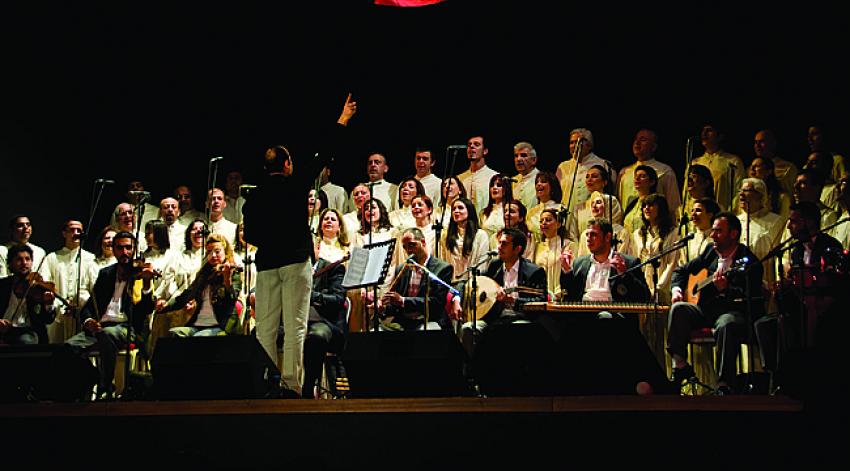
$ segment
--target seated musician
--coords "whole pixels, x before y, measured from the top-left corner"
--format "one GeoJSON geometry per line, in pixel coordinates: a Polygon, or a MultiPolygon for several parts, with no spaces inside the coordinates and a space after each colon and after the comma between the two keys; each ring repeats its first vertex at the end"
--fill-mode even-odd
{"type": "MultiPolygon", "coordinates": [[[[835,322],[847,317],[844,312],[838,312],[847,296],[846,279],[830,266],[831,254],[840,253],[843,247],[836,239],[820,231],[821,223],[821,213],[818,206],[810,201],[791,204],[787,227],[790,234],[798,242],[790,247],[790,264],[783,264],[783,278],[778,287],[779,310],[785,320],[781,322],[783,342],[779,340],[779,316],[766,316],[756,322],[754,327],[764,368],[773,374],[782,363],[778,349],[780,344],[791,350],[803,347],[831,347],[844,342],[834,342],[824,337],[833,334],[844,335],[842,328],[835,328],[835,322]],[[801,306],[806,314],[806,342],[802,341],[802,331],[801,306]]],[[[781,386],[779,381],[773,385],[781,386]]]]}
{"type": "MultiPolygon", "coordinates": [[[[528,242],[524,231],[511,227],[500,230],[498,238],[498,259],[490,262],[483,275],[494,280],[500,287],[496,294],[496,302],[487,313],[475,321],[474,326],[475,331],[483,333],[489,326],[525,320],[521,314],[523,305],[529,302],[544,302],[546,298],[546,290],[547,280],[545,270],[522,256],[528,242]]],[[[463,323],[461,340],[467,352],[472,355],[475,343],[473,339],[473,321],[463,323]]]]}
{"type": "Polygon", "coordinates": [[[175,337],[216,336],[225,333],[236,334],[239,329],[237,309],[237,301],[241,288],[241,275],[237,271],[232,248],[225,235],[213,233],[207,237],[205,246],[206,262],[201,267],[190,286],[168,304],[157,302],[157,315],[181,309],[185,309],[191,316],[184,326],[173,327],[169,329],[169,334],[175,337]]]}
{"type": "Polygon", "coordinates": [[[11,246],[8,250],[8,267],[12,275],[8,277],[0,279],[0,311],[2,315],[0,319],[0,344],[47,344],[48,340],[46,325],[52,323],[56,314],[53,304],[55,296],[51,291],[46,291],[39,287],[30,287],[31,283],[28,277],[32,270],[33,256],[33,249],[27,245],[19,244],[11,246]]]}
{"type": "Polygon", "coordinates": [[[81,311],[81,315],[83,331],[71,337],[65,342],[81,354],[96,348],[100,355],[101,365],[98,393],[100,397],[111,397],[114,391],[113,380],[118,350],[127,345],[130,338],[142,333],[147,314],[153,311],[154,307],[152,280],[154,273],[152,266],[134,267],[133,257],[136,240],[130,232],[120,231],[112,238],[113,254],[118,262],[100,270],[90,298],[81,311]]]}
{"type": "Polygon", "coordinates": [[[708,247],[698,256],[674,270],[672,282],[672,304],[669,316],[667,350],[671,357],[673,369],[672,378],[677,387],[687,380],[695,377],[693,367],[687,361],[687,345],[692,331],[699,328],[712,327],[716,341],[718,379],[716,393],[720,395],[731,394],[737,372],[736,360],[740,350],[740,343],[746,340],[748,316],[752,322],[764,313],[764,299],[753,294],[756,299],[748,300],[748,285],[754,293],[760,293],[763,268],[749,248],[739,242],[742,230],[739,219],[731,212],[720,212],[714,216],[710,234],[714,244],[708,247]],[[705,272],[710,280],[700,292],[697,304],[684,301],[689,278],[705,272]],[[747,257],[747,272],[742,272],[736,269],[747,257]]]}
{"type": "MultiPolygon", "coordinates": [[[[320,379],[325,358],[328,351],[340,354],[344,348],[345,334],[348,330],[345,308],[346,292],[342,285],[346,269],[342,263],[331,263],[320,257],[314,265],[311,298],[308,319],[308,324],[304,347],[304,383],[302,389],[302,398],[313,398],[320,379]]],[[[327,371],[328,381],[332,388],[335,383],[336,371],[327,371]]],[[[331,365],[334,369],[339,365],[331,365]]]]}
{"type": "Polygon", "coordinates": [[[385,320],[382,324],[382,328],[393,330],[422,330],[426,328],[431,330],[452,328],[446,308],[448,290],[446,286],[452,281],[453,267],[442,260],[431,256],[429,252],[427,238],[419,228],[409,228],[404,231],[401,240],[402,246],[407,256],[418,264],[424,266],[447,285],[432,280],[424,270],[411,264],[406,264],[398,269],[395,275],[393,287],[379,299],[379,310],[383,305],[385,320]]]}
{"type": "MultiPolygon", "coordinates": [[[[649,302],[649,290],[642,271],[624,272],[640,263],[637,258],[617,252],[612,245],[613,227],[606,219],[590,219],[584,232],[585,243],[590,253],[574,260],[571,249],[561,255],[561,289],[567,292],[564,300],[576,302],[611,302],[649,302]]],[[[606,311],[599,314],[599,318],[610,318],[611,314],[606,311]]]]}

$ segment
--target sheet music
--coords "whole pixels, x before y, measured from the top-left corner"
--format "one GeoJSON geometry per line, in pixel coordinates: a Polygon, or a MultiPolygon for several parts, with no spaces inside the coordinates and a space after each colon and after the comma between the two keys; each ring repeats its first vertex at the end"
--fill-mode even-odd
{"type": "Polygon", "coordinates": [[[356,247],[352,248],[348,266],[342,284],[344,288],[348,289],[366,285],[372,285],[380,282],[384,264],[388,257],[391,245],[376,245],[369,249],[361,247],[356,247]]]}

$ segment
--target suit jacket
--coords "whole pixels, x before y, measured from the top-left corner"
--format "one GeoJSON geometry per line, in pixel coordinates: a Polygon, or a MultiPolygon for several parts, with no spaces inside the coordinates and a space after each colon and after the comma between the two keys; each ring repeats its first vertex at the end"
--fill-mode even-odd
{"type": "MultiPolygon", "coordinates": [[[[39,344],[48,344],[48,338],[46,326],[54,321],[56,313],[55,309],[49,310],[45,309],[43,305],[30,299],[27,299],[26,306],[30,327],[38,336],[39,344]]],[[[11,276],[0,279],[0,317],[7,310],[12,297],[13,284],[14,276],[11,276]]]]}
{"type": "MultiPolygon", "coordinates": [[[[88,318],[92,318],[98,321],[106,310],[110,302],[115,289],[115,285],[117,278],[118,264],[113,264],[100,270],[91,296],[81,311],[81,322],[85,322],[88,318]]],[[[145,333],[146,318],[154,309],[153,291],[147,294],[142,293],[139,299],[134,303],[131,294],[133,284],[128,282],[127,287],[122,294],[121,306],[122,312],[126,313],[131,316],[134,331],[138,334],[145,333]]]]}
{"type": "Polygon", "coordinates": [[[232,282],[229,288],[224,286],[221,276],[217,276],[212,273],[213,267],[206,262],[202,267],[191,284],[166,307],[162,312],[166,312],[183,309],[190,300],[195,300],[196,308],[193,315],[184,326],[193,326],[197,319],[204,302],[203,293],[205,287],[210,286],[210,299],[216,320],[220,328],[225,330],[229,319],[233,316],[237,316],[236,303],[242,285],[240,273],[232,273],[232,282]]]}
{"type": "MultiPolygon", "coordinates": [[[[545,270],[527,259],[520,257],[517,263],[519,263],[517,286],[532,288],[541,290],[541,294],[537,295],[522,292],[518,292],[518,296],[512,309],[517,312],[521,312],[525,303],[530,302],[546,302],[547,280],[545,270]]],[[[500,260],[491,261],[484,273],[484,275],[492,279],[501,286],[504,286],[504,263],[500,260]]],[[[490,310],[481,318],[487,322],[491,322],[500,317],[505,308],[504,302],[497,301],[490,310]]]]}
{"type": "MultiPolygon", "coordinates": [[[[739,244],[733,256],[734,263],[747,256],[749,260],[747,266],[746,279],[743,273],[735,273],[729,274],[727,288],[722,292],[718,291],[715,285],[711,283],[701,291],[698,305],[709,320],[713,322],[720,314],[734,312],[747,313],[747,295],[751,294],[754,299],[751,303],[753,320],[763,316],[765,309],[764,299],[761,295],[761,282],[763,274],[763,267],[756,256],[744,244],[739,244]],[[749,283],[750,294],[746,292],[749,283]]],[[[690,275],[695,275],[706,268],[710,277],[717,269],[719,258],[713,246],[709,246],[699,255],[686,264],[678,267],[674,270],[672,277],[672,287],[678,287],[685,292],[690,275]]]]}
{"type": "MultiPolygon", "coordinates": [[[[340,334],[346,334],[348,328],[345,312],[346,290],[341,286],[347,269],[343,264],[339,264],[318,276],[313,278],[311,298],[311,307],[316,309],[323,321],[340,334]]],[[[319,259],[316,266],[317,271],[331,264],[326,259],[319,259]]]]}
{"type": "MultiPolygon", "coordinates": [[[[613,301],[624,302],[650,302],[650,292],[641,269],[611,280],[610,277],[617,274],[616,270],[612,267],[609,272],[609,284],[613,301]]],[[[567,299],[573,301],[581,301],[585,291],[587,277],[592,264],[591,259],[593,254],[578,257],[574,262],[571,270],[566,273],[562,272],[560,277],[561,287],[567,291],[567,299]]],[[[634,257],[620,253],[629,269],[639,264],[640,260],[634,257]]]]}
{"type": "MultiPolygon", "coordinates": [[[[443,329],[452,328],[445,309],[446,299],[448,290],[445,286],[430,279],[427,274],[423,272],[423,277],[416,295],[411,297],[407,295],[412,267],[404,271],[399,278],[399,272],[405,267],[400,267],[395,274],[398,278],[396,291],[404,297],[404,307],[391,305],[386,308],[386,315],[394,315],[394,322],[398,323],[406,330],[416,330],[423,322],[408,318],[403,314],[417,312],[424,315],[426,311],[426,285],[430,284],[430,295],[427,299],[429,309],[430,321],[438,322],[443,329]]],[[[444,261],[431,256],[424,266],[446,284],[450,284],[453,276],[453,267],[444,261]]]]}

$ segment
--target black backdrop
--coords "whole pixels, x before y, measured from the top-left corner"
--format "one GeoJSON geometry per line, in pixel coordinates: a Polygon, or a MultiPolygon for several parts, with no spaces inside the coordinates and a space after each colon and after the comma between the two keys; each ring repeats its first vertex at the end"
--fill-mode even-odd
{"type": "Polygon", "coordinates": [[[360,105],[351,127],[353,143],[334,170],[333,180],[349,188],[365,174],[365,158],[372,149],[387,152],[391,181],[412,173],[413,148],[422,143],[434,147],[439,175],[443,173],[445,146],[464,143],[470,133],[483,131],[487,135],[491,167],[512,171],[511,145],[521,139],[533,142],[541,155],[540,167],[552,168],[567,156],[568,130],[582,126],[595,131],[597,153],[619,167],[631,161],[631,138],[640,127],[654,128],[660,135],[659,159],[674,165],[681,182],[686,138],[708,121],[726,129],[726,148],[749,162],[754,131],[769,126],[780,135],[780,155],[800,163],[806,155],[806,126],[815,122],[826,124],[834,148],[847,152],[848,95],[843,67],[847,57],[847,17],[814,1],[781,11],[770,6],[701,2],[672,6],[527,2],[463,2],[454,0],[432,7],[412,9],[377,7],[361,0],[331,4],[257,6],[237,4],[191,6],[179,4],[62,5],[28,4],[0,6],[0,50],[3,62],[0,107],[0,163],[5,182],[0,187],[3,224],[15,213],[27,213],[35,223],[33,241],[51,251],[60,245],[58,226],[70,216],[85,221],[95,178],[116,179],[105,195],[92,232],[102,227],[129,180],[141,179],[157,200],[185,182],[199,195],[205,190],[208,159],[222,155],[220,181],[230,166],[242,170],[248,183],[256,179],[263,149],[268,144],[285,143],[301,154],[314,150],[317,126],[334,121],[349,90],[360,105]]]}

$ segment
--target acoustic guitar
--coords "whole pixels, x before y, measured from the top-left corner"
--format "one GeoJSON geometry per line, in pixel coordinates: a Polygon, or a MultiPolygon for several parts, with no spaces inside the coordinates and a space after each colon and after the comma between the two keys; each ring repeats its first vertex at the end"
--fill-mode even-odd
{"type": "MultiPolygon", "coordinates": [[[[714,283],[714,275],[705,268],[697,273],[689,276],[687,287],[684,293],[685,301],[692,304],[698,304],[701,296],[701,291],[714,283]]],[[[746,268],[746,266],[749,261],[749,257],[743,257],[732,264],[727,270],[723,271],[722,275],[725,276],[732,273],[743,272],[746,268]]]]}

